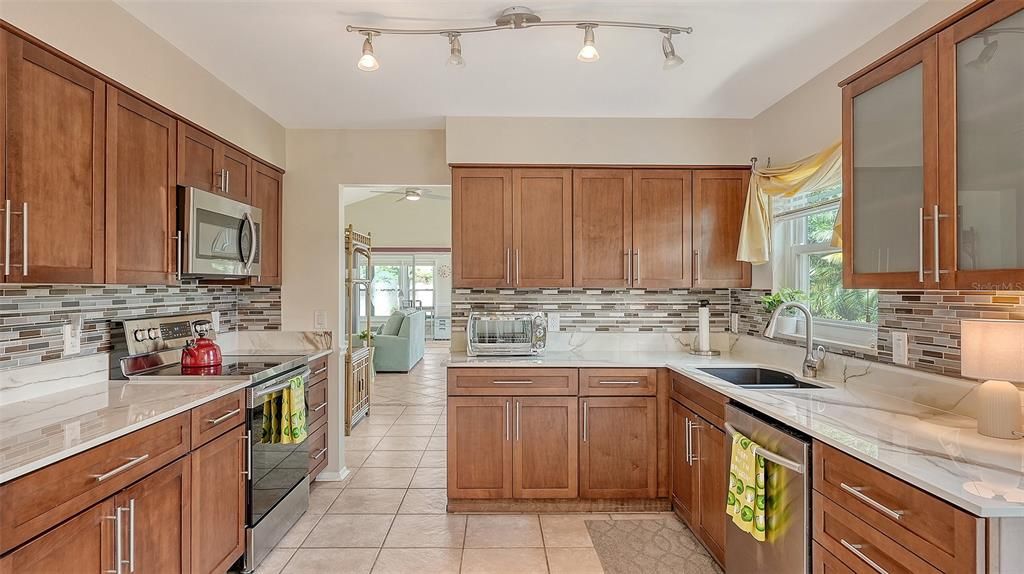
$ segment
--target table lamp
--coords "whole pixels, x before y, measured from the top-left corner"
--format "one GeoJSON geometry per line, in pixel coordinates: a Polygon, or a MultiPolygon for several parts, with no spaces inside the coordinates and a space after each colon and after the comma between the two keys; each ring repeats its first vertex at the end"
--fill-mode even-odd
{"type": "Polygon", "coordinates": [[[1003,439],[1020,439],[1024,435],[1021,431],[1021,403],[1020,390],[1010,382],[1024,382],[1024,321],[986,320],[961,320],[961,372],[964,377],[985,380],[978,390],[978,432],[983,435],[1003,439]]]}

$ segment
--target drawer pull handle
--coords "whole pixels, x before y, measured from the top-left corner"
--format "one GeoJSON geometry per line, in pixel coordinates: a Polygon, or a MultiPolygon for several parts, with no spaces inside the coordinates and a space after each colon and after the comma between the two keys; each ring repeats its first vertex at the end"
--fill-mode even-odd
{"type": "Polygon", "coordinates": [[[491,382],[494,384],[531,384],[534,382],[531,380],[518,380],[506,381],[496,380],[491,382]]]}
{"type": "Polygon", "coordinates": [[[324,367],[315,371],[311,374],[311,377],[314,377],[323,373],[327,371],[329,367],[324,367]]]}
{"type": "Polygon", "coordinates": [[[627,385],[637,385],[641,382],[637,380],[629,381],[620,381],[610,380],[606,381],[602,380],[597,382],[600,384],[604,384],[627,385]]]}
{"type": "Polygon", "coordinates": [[[326,453],[327,449],[326,447],[322,449],[317,453],[317,454],[312,457],[315,459],[319,459],[326,453]]]}
{"type": "Polygon", "coordinates": [[[214,426],[219,424],[240,413],[242,411],[239,409],[235,409],[230,411],[219,417],[212,419],[207,419],[207,422],[214,426]]]}
{"type": "Polygon", "coordinates": [[[325,402],[312,409],[313,412],[318,412],[327,406],[328,402],[325,402]]]}
{"type": "Polygon", "coordinates": [[[862,491],[865,487],[852,487],[844,483],[840,483],[840,487],[863,502],[888,516],[894,520],[901,520],[905,512],[891,509],[866,495],[862,491]]]}
{"type": "Polygon", "coordinates": [[[860,550],[865,546],[861,544],[851,544],[844,539],[840,539],[840,543],[848,550],[864,562],[874,570],[880,574],[887,574],[889,573],[860,550]]]}
{"type": "Polygon", "coordinates": [[[128,462],[103,474],[95,475],[90,475],[95,478],[97,482],[102,482],[135,466],[141,463],[149,458],[149,454],[145,454],[140,456],[129,458],[128,462]]]}

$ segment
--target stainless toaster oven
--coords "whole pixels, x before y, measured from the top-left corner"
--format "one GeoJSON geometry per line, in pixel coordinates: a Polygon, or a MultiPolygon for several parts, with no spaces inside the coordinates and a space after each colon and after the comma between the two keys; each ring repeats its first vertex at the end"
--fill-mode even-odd
{"type": "Polygon", "coordinates": [[[543,354],[546,345],[547,325],[547,314],[543,312],[495,312],[491,313],[470,313],[467,329],[467,354],[475,356],[484,355],[507,356],[526,356],[543,354]]]}

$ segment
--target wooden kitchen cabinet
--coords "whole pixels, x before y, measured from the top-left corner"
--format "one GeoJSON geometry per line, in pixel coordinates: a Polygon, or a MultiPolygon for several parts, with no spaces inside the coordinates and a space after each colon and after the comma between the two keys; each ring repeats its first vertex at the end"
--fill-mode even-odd
{"type": "Polygon", "coordinates": [[[117,284],[168,284],[174,281],[176,269],[176,246],[175,195],[177,122],[170,116],[143,102],[111,86],[107,86],[106,135],[106,194],[105,252],[106,269],[105,282],[117,284]]]}
{"type": "Polygon", "coordinates": [[[694,466],[691,447],[692,434],[691,425],[700,418],[676,401],[670,401],[669,429],[670,467],[670,496],[673,509],[680,518],[694,531],[698,528],[699,519],[698,494],[699,490],[698,486],[699,466],[694,466]]]}
{"type": "Polygon", "coordinates": [[[115,498],[115,511],[122,514],[122,546],[127,561],[125,572],[185,572],[189,570],[191,543],[191,474],[190,459],[186,457],[174,462],[118,494],[115,498]]]}
{"type": "Polygon", "coordinates": [[[729,449],[726,440],[726,433],[708,422],[698,418],[693,424],[691,443],[694,449],[694,463],[698,468],[699,482],[697,500],[700,509],[697,534],[719,564],[725,564],[725,545],[727,518],[724,509],[727,496],[729,470],[728,465],[729,449]]]}
{"type": "Polygon", "coordinates": [[[573,169],[573,285],[577,287],[629,287],[632,282],[633,171],[626,169],[573,169]]]}
{"type": "Polygon", "coordinates": [[[102,283],[104,275],[104,147],[106,85],[102,80],[81,68],[37,46],[6,32],[2,32],[6,51],[5,130],[4,198],[11,206],[10,251],[10,272],[4,279],[8,282],[102,283]]]}
{"type": "Polygon", "coordinates": [[[751,267],[749,263],[736,261],[736,257],[748,191],[750,170],[745,169],[729,170],[694,170],[693,175],[693,286],[699,288],[749,287],[751,283],[751,267]]]}
{"type": "Polygon", "coordinates": [[[644,288],[679,288],[692,286],[692,221],[693,217],[691,188],[692,172],[688,170],[641,169],[633,172],[632,244],[633,250],[633,287],[644,288]]]}
{"type": "Polygon", "coordinates": [[[246,435],[244,426],[239,426],[191,452],[191,574],[222,574],[241,556],[245,548],[246,497],[247,481],[246,477],[247,467],[245,439],[246,435]]]}
{"type": "Polygon", "coordinates": [[[513,258],[512,284],[517,287],[571,287],[573,266],[572,175],[572,169],[517,168],[512,170],[513,258]]]}
{"type": "Polygon", "coordinates": [[[253,163],[249,156],[195,126],[179,120],[178,125],[177,164],[177,186],[194,187],[210,192],[221,194],[240,202],[249,203],[252,179],[253,163]]]}
{"type": "Polygon", "coordinates": [[[576,498],[578,494],[578,478],[577,399],[573,397],[515,397],[514,402],[513,445],[513,497],[521,499],[534,498],[576,498]]]}
{"type": "Polygon", "coordinates": [[[224,172],[223,193],[231,198],[244,203],[250,203],[252,191],[255,163],[247,154],[229,145],[221,143],[220,151],[221,165],[224,172]]]}
{"type": "Polygon", "coordinates": [[[507,499],[513,497],[512,401],[511,397],[448,397],[448,452],[447,494],[450,499],[507,499]]]}
{"type": "Polygon", "coordinates": [[[259,162],[254,162],[252,181],[251,203],[262,210],[260,230],[260,256],[259,260],[261,267],[260,275],[251,282],[255,285],[280,285],[282,280],[282,204],[283,174],[276,170],[259,162]]]}
{"type": "Polygon", "coordinates": [[[507,287],[512,285],[512,170],[503,168],[455,168],[452,174],[452,244],[453,286],[457,288],[507,287]]]}
{"type": "Polygon", "coordinates": [[[113,572],[117,569],[115,550],[115,506],[112,498],[108,498],[81,513],[0,559],[0,574],[48,574],[70,572],[113,572]]]}
{"type": "Polygon", "coordinates": [[[580,399],[581,422],[579,486],[581,498],[656,498],[657,491],[657,399],[653,397],[589,397],[580,399]]]}

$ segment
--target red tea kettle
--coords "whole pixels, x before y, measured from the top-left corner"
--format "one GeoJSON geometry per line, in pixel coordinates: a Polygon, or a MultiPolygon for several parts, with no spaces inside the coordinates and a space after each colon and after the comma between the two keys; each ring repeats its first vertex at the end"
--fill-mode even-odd
{"type": "Polygon", "coordinates": [[[181,362],[182,367],[188,369],[214,367],[222,364],[222,354],[218,345],[207,336],[213,323],[207,320],[194,321],[193,328],[198,337],[187,342],[186,346],[182,349],[181,362]]]}

